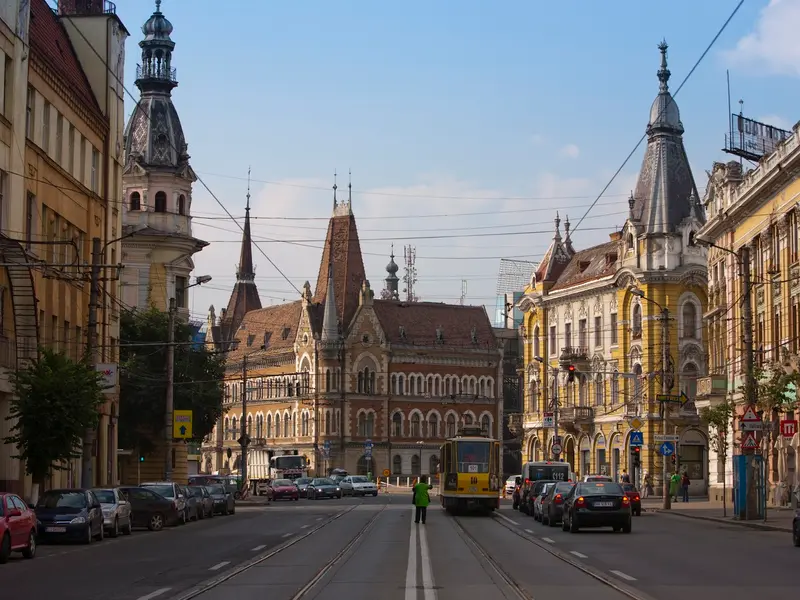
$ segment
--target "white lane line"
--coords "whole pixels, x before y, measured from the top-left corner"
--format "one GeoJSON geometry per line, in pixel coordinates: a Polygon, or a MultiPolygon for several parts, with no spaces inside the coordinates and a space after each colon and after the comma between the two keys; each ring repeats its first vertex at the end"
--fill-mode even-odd
{"type": "Polygon", "coordinates": [[[417,527],[414,522],[415,512],[412,508],[411,515],[411,522],[409,548],[408,562],[405,585],[405,600],[417,600],[417,551],[417,527]]]}
{"type": "Polygon", "coordinates": [[[519,525],[517,523],[511,519],[503,515],[498,512],[493,513],[499,518],[504,520],[505,521],[515,525],[519,525]]]}
{"type": "Polygon", "coordinates": [[[230,561],[223,561],[209,568],[210,571],[216,571],[229,564],[230,564],[230,561]]]}
{"type": "Polygon", "coordinates": [[[266,545],[259,545],[259,546],[252,548],[251,551],[256,552],[260,551],[266,548],[266,545]]]}
{"type": "Polygon", "coordinates": [[[433,577],[431,560],[427,541],[426,526],[422,525],[419,533],[420,537],[420,553],[422,564],[422,575],[424,590],[424,596],[425,600],[436,600],[437,596],[433,577]]]}
{"type": "Polygon", "coordinates": [[[556,542],[552,539],[547,537],[544,537],[541,539],[548,543],[550,543],[552,544],[556,542]]]}
{"type": "Polygon", "coordinates": [[[611,570],[610,572],[615,575],[626,580],[631,581],[636,581],[636,578],[635,578],[620,571],[616,570],[611,570]]]}
{"type": "Polygon", "coordinates": [[[509,518],[506,519],[511,523],[515,525],[519,525],[519,523],[509,518]]]}
{"type": "Polygon", "coordinates": [[[165,588],[158,589],[146,595],[140,597],[136,600],[151,600],[165,593],[172,588],[167,587],[165,588]]]}
{"type": "Polygon", "coordinates": [[[525,532],[530,534],[534,534],[534,531],[530,529],[525,529],[525,532]]]}
{"type": "Polygon", "coordinates": [[[310,527],[310,525],[308,524],[301,526],[301,529],[306,529],[310,527]]]}
{"type": "Polygon", "coordinates": [[[283,533],[282,537],[285,538],[289,537],[294,534],[291,532],[289,532],[284,534],[283,533]]]}
{"type": "Polygon", "coordinates": [[[316,518],[316,521],[322,521],[323,519],[323,517],[320,517],[316,518]]]}
{"type": "Polygon", "coordinates": [[[570,553],[579,558],[586,559],[588,558],[588,556],[579,552],[575,551],[570,551],[570,553]]]}

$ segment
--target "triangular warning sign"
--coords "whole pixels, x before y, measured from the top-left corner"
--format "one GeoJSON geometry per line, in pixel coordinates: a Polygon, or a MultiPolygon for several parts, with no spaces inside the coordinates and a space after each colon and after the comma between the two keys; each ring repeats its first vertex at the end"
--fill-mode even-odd
{"type": "Polygon", "coordinates": [[[761,420],[754,410],[752,406],[747,406],[744,414],[741,418],[742,421],[751,422],[756,422],[761,420]]]}
{"type": "Polygon", "coordinates": [[[752,432],[748,432],[742,442],[741,447],[744,449],[755,449],[759,447],[752,432]]]}

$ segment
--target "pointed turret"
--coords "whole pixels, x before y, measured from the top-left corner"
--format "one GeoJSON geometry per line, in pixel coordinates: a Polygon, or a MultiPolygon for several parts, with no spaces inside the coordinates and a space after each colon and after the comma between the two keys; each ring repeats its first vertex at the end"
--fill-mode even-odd
{"type": "Polygon", "coordinates": [[[252,243],[250,213],[250,169],[248,169],[248,186],[246,198],[245,219],[243,230],[242,244],[240,254],[240,259],[237,270],[237,281],[254,281],[255,275],[252,254],[252,243]]]}
{"type": "Polygon", "coordinates": [[[339,340],[340,336],[339,321],[335,296],[335,289],[333,265],[333,241],[331,237],[329,241],[327,286],[327,292],[325,300],[323,318],[323,325],[321,335],[322,341],[330,343],[339,340]]]}

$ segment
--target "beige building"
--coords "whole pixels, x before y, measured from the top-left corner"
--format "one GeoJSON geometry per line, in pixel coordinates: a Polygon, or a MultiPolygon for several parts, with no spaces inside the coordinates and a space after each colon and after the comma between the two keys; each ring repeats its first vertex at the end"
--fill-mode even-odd
{"type": "MultiPolygon", "coordinates": [[[[80,9],[63,1],[57,14],[42,0],[17,3],[29,8],[30,16],[18,12],[14,22],[20,34],[12,47],[5,36],[4,119],[0,131],[7,145],[2,162],[9,167],[1,182],[3,223],[0,241],[4,265],[0,275],[3,304],[2,340],[0,416],[7,415],[9,398],[8,369],[25,368],[40,346],[51,346],[78,360],[86,343],[90,285],[85,282],[86,264],[90,259],[92,237],[100,238],[103,249],[102,264],[117,264],[121,255],[119,243],[113,240],[122,234],[120,199],[122,114],[122,72],[127,31],[107,3],[81,3],[80,9]],[[105,64],[116,66],[116,74],[109,74],[105,64]]],[[[91,485],[117,481],[116,440],[117,389],[112,389],[103,410],[93,449],[91,485]]],[[[98,321],[99,363],[115,363],[118,334],[117,285],[114,269],[102,269],[98,321]]],[[[0,488],[29,494],[30,483],[19,460],[12,458],[15,449],[5,445],[0,451],[0,488]]],[[[81,485],[79,459],[64,470],[53,472],[50,485],[81,485]]],[[[9,425],[3,420],[4,434],[9,425]]]]}

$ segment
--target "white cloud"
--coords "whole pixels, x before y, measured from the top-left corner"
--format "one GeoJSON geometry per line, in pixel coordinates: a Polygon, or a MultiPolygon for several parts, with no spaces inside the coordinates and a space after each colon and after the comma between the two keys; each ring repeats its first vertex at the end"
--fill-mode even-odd
{"type": "Polygon", "coordinates": [[[568,144],[560,149],[560,155],[563,157],[574,159],[579,157],[580,153],[580,149],[577,145],[573,144],[568,144]]]}
{"type": "MultiPolygon", "coordinates": [[[[415,291],[423,300],[456,302],[461,294],[461,279],[468,280],[467,303],[488,305],[491,316],[500,256],[538,261],[550,243],[556,209],[564,220],[568,215],[574,227],[607,180],[604,173],[596,178],[569,178],[544,173],[523,193],[484,188],[480,185],[443,176],[428,176],[415,185],[371,189],[353,192],[353,204],[367,276],[376,292],[382,290],[392,242],[398,264],[402,267],[403,245],[416,246],[418,280],[415,291]],[[524,232],[523,235],[489,235],[485,234],[524,232]]],[[[251,222],[254,239],[298,289],[308,280],[314,289],[328,221],[332,210],[331,181],[310,179],[286,180],[253,192],[251,216],[258,217],[251,222]]],[[[195,236],[213,242],[195,257],[195,275],[210,274],[214,279],[210,284],[193,289],[192,308],[194,318],[204,318],[210,303],[219,311],[227,302],[234,283],[242,230],[224,216],[223,209],[197,189],[193,205],[195,236]]],[[[609,232],[625,220],[627,184],[616,184],[593,209],[574,238],[576,247],[585,247],[607,240],[609,232]]],[[[253,248],[257,282],[263,305],[298,298],[291,285],[271,266],[257,248],[253,248]]],[[[238,191],[239,198],[227,207],[237,217],[243,216],[244,195],[238,191]]],[[[345,199],[348,189],[340,180],[338,198],[345,199]]],[[[357,176],[353,188],[359,189],[357,176]]]]}
{"type": "Polygon", "coordinates": [[[795,0],[772,0],[761,12],[752,32],[740,39],[734,48],[723,54],[730,63],[756,71],[761,71],[771,74],[800,76],[800,47],[797,43],[797,32],[800,27],[800,3],[795,0]]]}
{"type": "Polygon", "coordinates": [[[792,123],[790,123],[788,119],[777,115],[768,115],[766,116],[758,117],[756,120],[762,123],[788,131],[791,131],[792,127],[792,123]]]}

